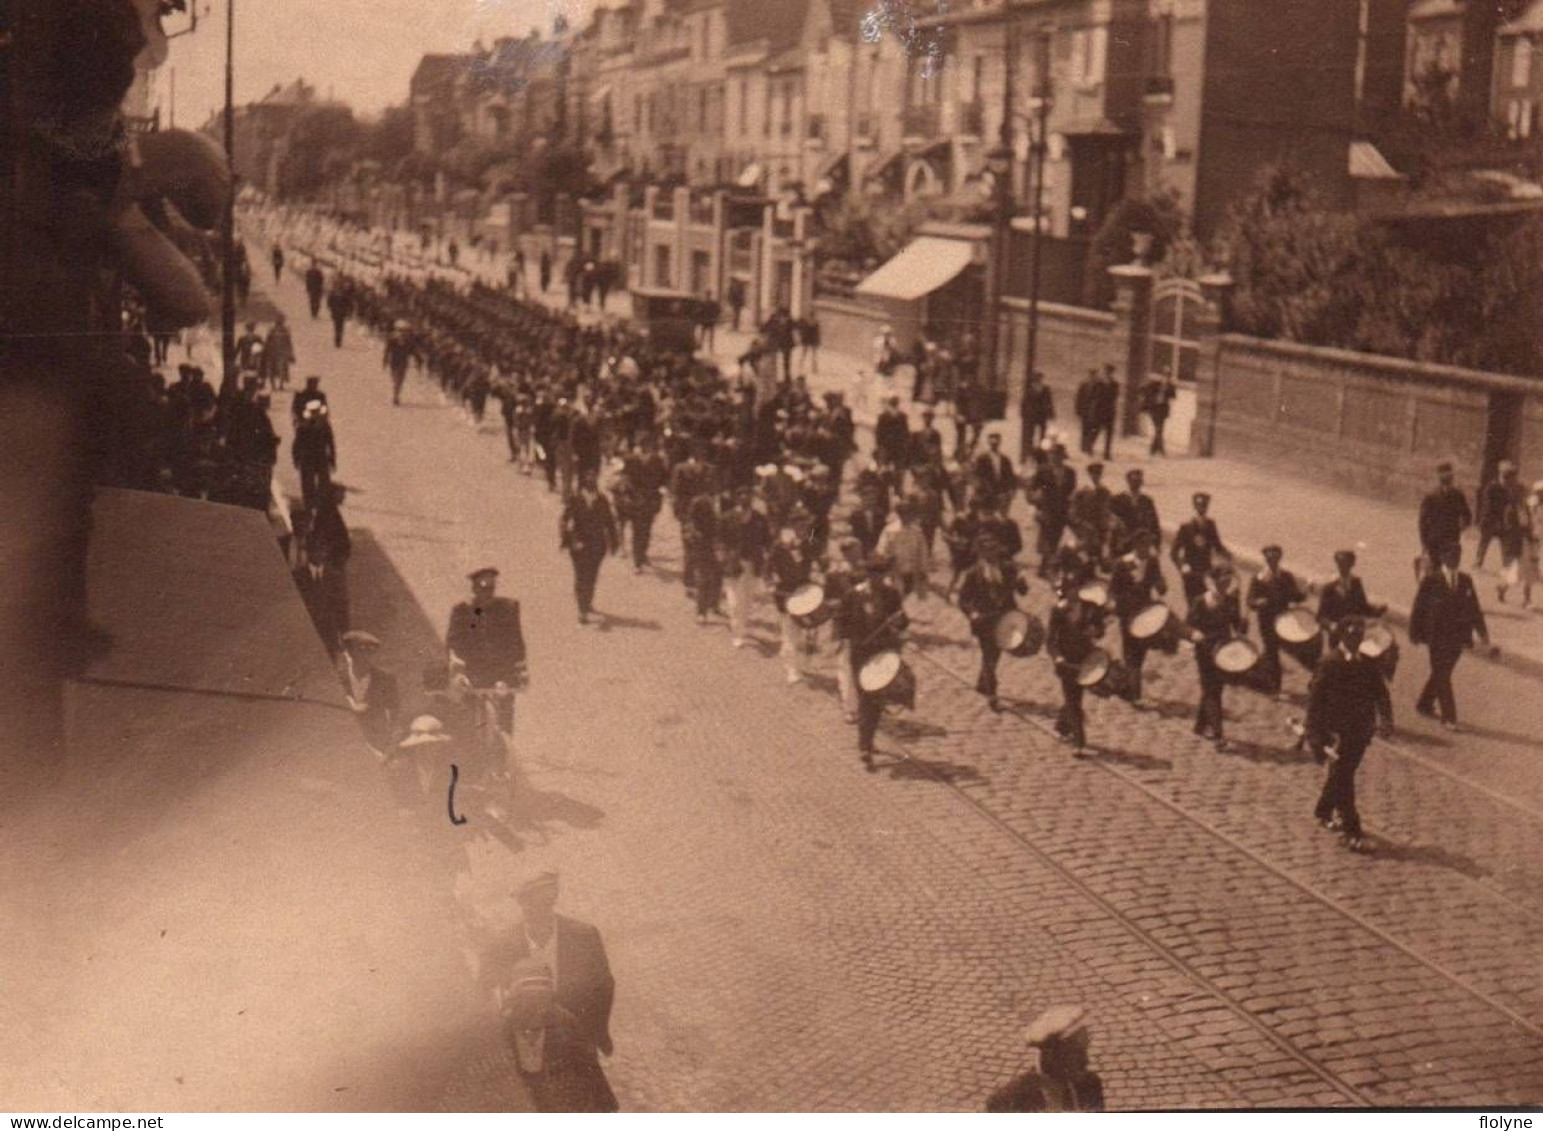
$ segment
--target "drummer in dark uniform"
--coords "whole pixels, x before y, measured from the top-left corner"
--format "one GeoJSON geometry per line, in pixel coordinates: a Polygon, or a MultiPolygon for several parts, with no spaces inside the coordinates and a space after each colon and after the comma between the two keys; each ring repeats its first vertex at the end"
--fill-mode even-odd
{"type": "MultiPolygon", "coordinates": [[[[1288,609],[1305,601],[1306,593],[1291,572],[1280,568],[1283,552],[1279,545],[1271,544],[1260,550],[1266,565],[1250,580],[1245,601],[1246,606],[1254,613],[1258,625],[1262,647],[1261,689],[1284,699],[1282,688],[1281,641],[1275,626],[1276,618],[1288,609]]],[[[1306,663],[1306,654],[1299,653],[1295,657],[1312,671],[1312,665],[1306,663]]]]}
{"type": "Polygon", "coordinates": [[[807,643],[808,635],[803,626],[797,623],[787,609],[787,600],[796,590],[812,581],[815,562],[811,540],[812,522],[807,515],[800,513],[791,518],[781,529],[767,557],[767,570],[781,627],[781,655],[785,666],[787,684],[797,684],[803,680],[805,659],[810,650],[807,643]]]}
{"type": "Polygon", "coordinates": [[[1234,574],[1231,565],[1224,563],[1214,567],[1206,576],[1206,591],[1190,608],[1187,623],[1194,646],[1201,693],[1194,729],[1198,736],[1211,738],[1220,752],[1229,748],[1223,733],[1225,681],[1213,655],[1219,647],[1238,636],[1246,634],[1247,626],[1234,585],[1234,574]]]}
{"type": "Polygon", "coordinates": [[[1207,591],[1207,580],[1218,558],[1230,560],[1232,556],[1220,539],[1216,523],[1208,515],[1211,496],[1204,492],[1198,492],[1191,498],[1196,515],[1180,527],[1176,534],[1170,556],[1180,572],[1186,598],[1191,608],[1207,591]]]}
{"type": "Polygon", "coordinates": [[[981,664],[976,690],[987,699],[988,706],[994,713],[999,711],[997,668],[1001,653],[996,634],[998,623],[1002,616],[1016,609],[1015,596],[1028,593],[1029,584],[1016,565],[1005,557],[1004,548],[997,537],[986,533],[977,540],[978,559],[965,574],[959,593],[958,606],[967,618],[981,653],[981,664]]]}
{"type": "Polygon", "coordinates": [[[1342,833],[1346,847],[1354,851],[1364,851],[1363,831],[1355,800],[1354,777],[1381,719],[1391,726],[1391,699],[1379,662],[1359,653],[1366,625],[1360,617],[1350,616],[1335,625],[1335,648],[1320,664],[1312,682],[1304,737],[1320,763],[1329,758],[1329,773],[1314,812],[1321,827],[1342,833]]]}
{"type": "Polygon", "coordinates": [[[1167,593],[1169,587],[1163,576],[1154,538],[1149,528],[1137,527],[1130,536],[1132,540],[1131,549],[1115,561],[1110,583],[1111,596],[1120,628],[1122,644],[1122,660],[1129,673],[1127,697],[1133,705],[1144,708],[1150,705],[1143,695],[1142,679],[1144,663],[1150,643],[1133,635],[1131,627],[1135,618],[1167,593]]]}
{"type": "Polygon", "coordinates": [[[1160,549],[1162,536],[1159,517],[1154,500],[1143,492],[1144,484],[1144,473],[1138,468],[1126,472],[1127,492],[1114,496],[1110,502],[1110,512],[1116,524],[1112,536],[1111,553],[1117,556],[1129,552],[1135,544],[1135,531],[1146,530],[1150,533],[1154,552],[1160,549]]]}
{"type": "Polygon", "coordinates": [[[1057,601],[1050,615],[1046,645],[1062,689],[1063,705],[1056,722],[1057,734],[1070,745],[1074,756],[1083,757],[1086,743],[1083,697],[1084,689],[1079,680],[1082,664],[1094,650],[1098,626],[1096,609],[1080,599],[1075,582],[1063,577],[1056,583],[1057,601]]]}
{"type": "Polygon", "coordinates": [[[1355,551],[1339,550],[1333,556],[1338,576],[1323,587],[1319,597],[1318,618],[1321,625],[1327,632],[1347,616],[1354,616],[1379,620],[1386,612],[1386,605],[1373,605],[1369,602],[1362,581],[1353,571],[1357,561],[1355,551]]]}
{"type": "MultiPolygon", "coordinates": [[[[836,557],[825,566],[824,573],[827,605],[833,609],[839,609],[843,601],[866,576],[865,557],[861,542],[856,538],[848,536],[838,541],[836,557]]],[[[839,696],[846,724],[856,724],[858,716],[858,706],[856,674],[851,666],[849,645],[843,636],[840,621],[832,621],[833,643],[837,661],[836,671],[839,696]]]]}
{"type": "Polygon", "coordinates": [[[1085,1011],[1078,1006],[1063,1005],[1048,1009],[1025,1029],[1025,1042],[1037,1051],[1037,1068],[1024,1073],[993,1092],[985,1104],[987,1113],[1098,1112],[1104,1111],[1104,1090],[1100,1077],[1089,1070],[1090,1031],[1085,1022],[1085,1011]]]}
{"type": "MultiPolygon", "coordinates": [[[[866,561],[866,577],[847,594],[837,614],[838,631],[847,644],[854,674],[859,673],[869,660],[886,651],[898,651],[909,622],[903,610],[902,595],[886,580],[891,563],[881,555],[873,555],[866,561]]],[[[871,772],[876,768],[873,761],[874,741],[885,704],[884,694],[865,691],[858,685],[858,746],[863,765],[871,772]]]]}
{"type": "MultiPolygon", "coordinates": [[[[468,575],[473,587],[472,600],[457,604],[452,611],[446,639],[450,668],[460,670],[474,689],[493,689],[501,685],[513,689],[524,684],[527,660],[519,602],[496,595],[497,569],[486,566],[468,575]]],[[[514,701],[512,694],[498,696],[495,700],[499,728],[506,734],[513,734],[514,701]]]]}

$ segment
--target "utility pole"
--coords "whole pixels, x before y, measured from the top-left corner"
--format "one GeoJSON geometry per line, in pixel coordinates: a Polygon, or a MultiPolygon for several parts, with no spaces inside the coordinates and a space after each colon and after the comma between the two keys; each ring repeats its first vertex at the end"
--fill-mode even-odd
{"type": "MultiPolygon", "coordinates": [[[[1043,201],[1051,95],[1050,68],[1052,60],[1050,33],[1040,32],[1035,69],[1037,106],[1037,128],[1032,147],[1034,170],[1032,257],[1024,382],[1024,393],[1020,405],[1020,413],[1025,414],[1029,409],[1027,391],[1036,369],[1043,231],[1043,201]]],[[[1020,435],[1020,462],[1026,462],[1030,457],[1030,431],[1025,417],[1020,435]]]]}
{"type": "Polygon", "coordinates": [[[1011,221],[1014,205],[1013,181],[1015,90],[1017,35],[1011,9],[1012,0],[1003,0],[1004,80],[998,143],[986,156],[986,164],[993,177],[993,241],[992,268],[985,321],[990,335],[983,352],[984,372],[977,375],[992,390],[1005,390],[1009,358],[1002,358],[1003,298],[1005,294],[1011,245],[1011,221]]]}
{"type": "Polygon", "coordinates": [[[229,175],[229,190],[222,227],[223,290],[222,295],[222,351],[223,357],[222,394],[234,391],[237,385],[235,350],[236,296],[235,205],[237,190],[235,160],[233,78],[234,22],[235,0],[227,0],[224,126],[224,139],[229,175]]]}

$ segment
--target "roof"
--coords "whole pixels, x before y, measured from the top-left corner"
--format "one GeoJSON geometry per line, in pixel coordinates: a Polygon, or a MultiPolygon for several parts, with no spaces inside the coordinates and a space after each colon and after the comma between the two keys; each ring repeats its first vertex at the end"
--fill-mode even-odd
{"type": "Polygon", "coordinates": [[[1411,22],[1437,18],[1462,16],[1467,8],[1466,0],[1418,0],[1410,9],[1407,18],[1411,22]]]}
{"type": "Polygon", "coordinates": [[[410,81],[411,91],[429,90],[451,85],[455,82],[461,67],[469,60],[469,56],[446,54],[429,54],[422,57],[410,81]]]}
{"type": "Polygon", "coordinates": [[[727,41],[730,45],[743,44],[765,40],[770,51],[778,52],[796,44],[801,37],[807,13],[809,0],[777,0],[773,4],[763,0],[726,0],[727,41]]]}
{"type": "Polygon", "coordinates": [[[912,241],[907,247],[861,282],[856,289],[857,294],[912,301],[925,297],[954,280],[971,263],[974,251],[971,244],[962,240],[930,236],[922,236],[912,241]]]}
{"type": "Polygon", "coordinates": [[[1403,180],[1404,178],[1386,159],[1380,151],[1373,143],[1366,141],[1356,141],[1351,144],[1349,151],[1349,173],[1352,178],[1376,180],[1403,180]]]}
{"type": "Polygon", "coordinates": [[[1543,34],[1543,0],[1534,0],[1517,18],[1503,25],[1499,30],[1499,35],[1505,36],[1543,34]]]}
{"type": "Polygon", "coordinates": [[[298,78],[293,82],[284,86],[277,85],[260,101],[264,104],[296,105],[313,101],[315,96],[315,88],[306,83],[302,78],[298,78]]]}

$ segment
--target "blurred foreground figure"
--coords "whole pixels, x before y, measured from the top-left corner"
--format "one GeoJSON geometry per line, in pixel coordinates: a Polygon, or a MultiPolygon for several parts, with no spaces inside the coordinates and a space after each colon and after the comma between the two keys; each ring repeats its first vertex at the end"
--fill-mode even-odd
{"type": "Polygon", "coordinates": [[[142,51],[165,50],[155,17],[142,18],[131,0],[58,0],[24,5],[10,23],[0,164],[0,504],[7,516],[0,544],[0,719],[12,752],[37,756],[52,753],[61,734],[61,683],[105,646],[86,621],[85,568],[92,490],[107,424],[93,413],[115,403],[117,388],[133,370],[122,314],[130,293],[145,312],[145,331],[161,335],[204,321],[212,311],[197,268],[180,246],[218,223],[229,188],[223,160],[208,138],[177,130],[130,139],[118,111],[142,51]]]}
{"type": "Polygon", "coordinates": [[[1103,1112],[1104,1094],[1100,1076],[1088,1070],[1088,1056],[1091,1034],[1084,1021],[1085,1011],[1077,1006],[1056,1006],[1046,1011],[1033,1021],[1024,1032],[1026,1043],[1038,1052],[1038,1068],[1027,1072],[1000,1088],[987,1099],[986,1111],[996,1113],[1067,1112],[1103,1112]]]}

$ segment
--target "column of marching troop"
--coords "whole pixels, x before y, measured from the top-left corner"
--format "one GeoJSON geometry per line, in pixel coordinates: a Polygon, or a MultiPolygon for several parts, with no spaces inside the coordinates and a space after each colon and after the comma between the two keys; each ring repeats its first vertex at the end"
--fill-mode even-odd
{"type": "Polygon", "coordinates": [[[332,290],[348,293],[352,311],[381,336],[394,402],[411,367],[427,374],[478,423],[496,401],[512,461],[564,497],[558,545],[573,558],[578,621],[590,622],[604,560],[625,553],[638,573],[649,568],[652,524],[667,504],[680,527],[683,557],[680,579],[699,623],[726,618],[734,648],[750,643],[754,610],[764,594],[774,607],[786,681],[803,682],[820,654],[833,656],[842,712],[856,727],[860,759],[873,770],[876,734],[885,709],[915,709],[916,679],[905,655],[910,618],[932,599],[933,554],[941,537],[951,570],[941,599],[958,605],[979,648],[978,691],[997,712],[1000,659],[1047,653],[1063,694],[1056,730],[1077,757],[1088,750],[1083,696],[1119,697],[1145,710],[1144,671],[1150,654],[1192,652],[1200,688],[1194,731],[1226,750],[1224,696],[1229,685],[1280,695],[1283,655],[1315,673],[1301,740],[1332,766],[1317,813],[1354,848],[1364,847],[1354,801],[1353,773],[1377,726],[1392,727],[1387,687],[1398,648],[1354,573],[1354,553],[1335,554],[1336,577],[1306,586],[1280,567],[1280,547],[1261,548],[1265,565],[1242,590],[1204,493],[1168,548],[1185,597],[1182,613],[1170,604],[1161,562],[1163,531],[1139,470],[1128,471],[1123,492],[1105,487],[1103,463],[1089,462],[1080,481],[1056,435],[1046,437],[1029,468],[1016,469],[991,431],[978,454],[958,435],[952,456],[928,411],[917,429],[892,400],[875,422],[873,455],[850,480],[857,502],[839,521],[835,516],[857,450],[855,421],[840,392],[817,398],[800,379],[782,382],[771,397],[697,356],[661,348],[625,324],[589,324],[481,281],[447,281],[387,259],[353,275],[340,268],[332,290]],[[1023,536],[1008,510],[1020,492],[1037,517],[1037,576],[1019,565],[1023,536]],[[1034,580],[1049,586],[1053,602],[1046,622],[1032,613],[1034,580]],[[1249,638],[1249,612],[1257,624],[1258,644],[1249,638]]]}

